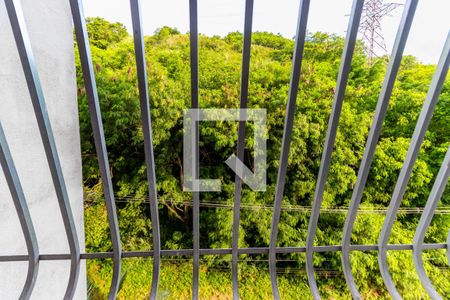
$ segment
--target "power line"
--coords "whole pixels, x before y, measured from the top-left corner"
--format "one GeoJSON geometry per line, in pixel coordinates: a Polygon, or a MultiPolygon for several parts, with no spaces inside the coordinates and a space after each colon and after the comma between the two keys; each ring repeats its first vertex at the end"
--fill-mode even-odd
{"type": "MultiPolygon", "coordinates": [[[[226,203],[219,201],[213,201],[203,201],[200,203],[200,207],[207,208],[215,208],[232,209],[234,208],[233,203],[226,203]]],[[[312,209],[312,206],[292,205],[282,205],[281,211],[310,213],[312,209]]],[[[141,203],[149,203],[148,197],[143,198],[132,196],[116,196],[116,202],[121,203],[130,203],[134,202],[141,203]]],[[[388,209],[383,207],[367,207],[361,206],[358,210],[358,214],[386,214],[388,209]]],[[[241,209],[248,210],[273,210],[273,204],[241,204],[241,209]]],[[[344,206],[338,207],[325,207],[321,209],[321,213],[332,214],[346,214],[348,211],[348,207],[344,206]]],[[[425,208],[421,207],[405,207],[399,209],[399,214],[422,214],[425,208]]],[[[443,206],[436,209],[435,214],[440,215],[450,215],[450,206],[443,206]]],[[[183,201],[179,202],[175,201],[167,201],[163,204],[186,206],[191,206],[193,205],[192,201],[183,201]]]]}
{"type": "MultiPolygon", "coordinates": [[[[306,271],[304,267],[277,267],[277,274],[285,275],[298,276],[302,276],[306,275],[306,271]]],[[[343,275],[342,270],[333,269],[327,268],[315,268],[315,273],[327,277],[342,277],[343,275]]],[[[245,263],[249,265],[252,264],[252,268],[253,267],[261,271],[269,271],[268,266],[259,266],[252,263],[263,262],[267,262],[268,264],[269,259],[253,259],[251,260],[238,260],[239,263],[245,263]]],[[[165,262],[188,262],[192,261],[192,258],[162,258],[161,260],[165,262]]],[[[231,266],[207,266],[208,270],[215,270],[220,271],[227,272],[231,270],[231,266]]],[[[230,262],[231,264],[231,259],[220,259],[218,260],[201,258],[200,261],[204,263],[207,262],[230,262]]],[[[434,268],[445,272],[450,271],[449,267],[444,267],[434,266],[434,268]]],[[[277,262],[299,262],[294,260],[277,260],[277,262]]]]}

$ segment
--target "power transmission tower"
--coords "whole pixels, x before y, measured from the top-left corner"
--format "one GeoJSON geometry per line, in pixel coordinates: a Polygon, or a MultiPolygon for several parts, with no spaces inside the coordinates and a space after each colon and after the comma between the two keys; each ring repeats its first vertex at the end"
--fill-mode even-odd
{"type": "Polygon", "coordinates": [[[387,51],[385,42],[381,26],[381,21],[383,18],[402,4],[398,3],[387,3],[383,0],[367,0],[364,5],[360,28],[359,30],[363,37],[366,48],[366,52],[369,58],[369,63],[372,64],[374,58],[380,56],[385,55],[387,51]]]}

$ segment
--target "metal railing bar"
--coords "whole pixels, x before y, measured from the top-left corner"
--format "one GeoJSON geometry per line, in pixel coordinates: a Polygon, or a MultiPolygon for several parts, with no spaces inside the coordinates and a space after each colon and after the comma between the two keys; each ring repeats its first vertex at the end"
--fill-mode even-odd
{"type": "Polygon", "coordinates": [[[64,297],[64,299],[72,299],[76,288],[79,274],[80,262],[80,248],[75,225],[68,195],[52,129],[45,102],[45,100],[36,65],[21,6],[19,0],[4,0],[18,51],[33,106],[39,129],[51,175],[62,217],[71,255],[71,263],[68,283],[64,297]]]}
{"type": "Polygon", "coordinates": [[[435,210],[448,182],[450,174],[450,147],[449,147],[443,162],[439,171],[425,207],[426,210],[421,217],[413,239],[413,259],[416,271],[423,286],[432,299],[442,299],[442,298],[435,289],[425,271],[422,258],[422,247],[426,232],[432,220],[434,208],[435,210]]]}
{"type": "Polygon", "coordinates": [[[306,269],[309,285],[314,299],[320,299],[320,295],[317,283],[314,277],[313,252],[314,240],[316,235],[318,222],[326,183],[327,179],[339,121],[341,111],[349,74],[361,17],[364,0],[354,0],[351,11],[340,67],[337,80],[335,96],[331,113],[329,119],[327,132],[323,150],[318,179],[316,185],[312,210],[308,227],[308,232],[306,242],[306,269]]]}
{"type": "MultiPolygon", "coordinates": [[[[20,261],[29,261],[29,255],[2,255],[4,256],[0,256],[0,262],[20,261]]],[[[70,257],[69,258],[70,260],[70,257]]]]}
{"type": "Polygon", "coordinates": [[[148,82],[146,69],[145,48],[142,26],[140,0],[130,0],[132,16],[133,30],[137,70],[139,91],[141,114],[141,120],[143,128],[144,144],[146,166],[150,203],[150,209],[152,225],[153,251],[152,285],[151,288],[150,299],[156,299],[158,292],[158,286],[160,274],[160,236],[159,227],[158,204],[156,185],[156,181],[154,157],[151,121],[148,87],[148,82]]]}
{"type": "MultiPolygon", "coordinates": [[[[198,13],[197,0],[189,0],[189,25],[190,30],[189,34],[190,38],[190,60],[191,82],[191,109],[199,109],[199,99],[198,95],[199,91],[198,64],[198,13]]],[[[193,269],[192,299],[198,299],[199,275],[199,270],[200,228],[199,212],[200,196],[198,191],[192,191],[193,207],[193,269]]],[[[198,124],[196,121],[194,125],[194,141],[192,174],[193,178],[199,178],[199,129],[198,124]]]]}
{"type": "MultiPolygon", "coordinates": [[[[84,253],[80,255],[81,259],[104,259],[113,258],[115,254],[114,252],[100,252],[96,253],[84,253]]],[[[121,252],[121,258],[127,257],[125,255],[126,252],[122,251],[124,252],[121,252]]]]}
{"type": "MultiPolygon", "coordinates": [[[[388,242],[392,231],[392,227],[395,221],[398,209],[402,200],[413,169],[414,164],[419,154],[420,148],[431,120],[432,116],[444,83],[448,71],[450,60],[450,33],[448,36],[431,83],[414,131],[411,141],[390,202],[388,211],[380,233],[378,242],[379,246],[378,259],[381,273],[386,286],[394,298],[401,298],[390,275],[388,266],[386,249],[384,247],[388,242]]],[[[431,222],[432,216],[427,204],[424,212],[421,217],[421,221],[418,226],[423,230],[428,227],[426,217],[431,222]]],[[[434,209],[437,204],[438,198],[434,207],[434,209]]]]}
{"type": "MultiPolygon", "coordinates": [[[[193,249],[162,249],[160,252],[161,256],[193,256],[193,249]]],[[[216,248],[214,249],[199,249],[199,255],[228,255],[232,253],[232,248],[216,248]]],[[[80,254],[80,259],[109,259],[113,257],[113,252],[95,252],[93,253],[84,253],[80,254]]],[[[238,248],[238,254],[269,254],[271,248],[267,247],[252,247],[250,248],[238,248]]],[[[122,251],[122,258],[153,257],[153,249],[148,251],[122,251]]],[[[297,247],[276,247],[274,252],[283,254],[290,253],[302,253],[306,252],[306,246],[301,246],[297,247]]],[[[70,259],[70,254],[39,254],[39,260],[66,260],[70,259]]],[[[342,250],[342,245],[332,245],[330,246],[313,246],[313,252],[338,252],[342,250]]],[[[365,245],[350,245],[350,251],[378,251],[378,245],[374,244],[369,244],[365,245]]],[[[0,257],[0,262],[17,261],[28,261],[28,255],[4,255],[0,257]]],[[[391,244],[386,246],[388,250],[397,251],[404,251],[413,250],[413,244],[391,244]]],[[[432,244],[422,244],[421,249],[426,250],[448,249],[447,243],[436,243],[432,244]]]]}
{"type": "MultiPolygon", "coordinates": [[[[240,101],[240,109],[246,109],[248,100],[249,76],[252,26],[253,10],[253,0],[246,0],[245,9],[244,32],[243,39],[242,62],[241,82],[240,101]]],[[[232,245],[232,277],[233,299],[239,299],[238,282],[238,251],[239,243],[240,209],[241,202],[242,180],[237,174],[235,178],[234,201],[233,218],[232,245]]],[[[242,161],[244,161],[245,138],[245,121],[240,121],[238,129],[237,154],[237,158],[242,161]]]]}
{"type": "Polygon", "coordinates": [[[378,101],[371,128],[368,136],[364,153],[358,173],[357,180],[352,195],[350,205],[344,226],[342,244],[342,265],[346,282],[354,299],[362,299],[358,290],[351,270],[349,249],[352,232],[357,213],[357,209],[360,204],[378,140],[381,132],[382,125],[388,106],[390,98],[401,61],[403,52],[417,5],[418,0],[408,0],[405,6],[401,21],[398,29],[391,56],[378,101]]]}
{"type": "Polygon", "coordinates": [[[292,68],[287,106],[283,134],[282,145],[280,159],[280,165],[278,171],[275,198],[271,228],[270,242],[269,247],[269,269],[272,287],[272,291],[274,299],[279,299],[280,297],[276,280],[276,248],[281,207],[285,183],[292,131],[296,106],[296,100],[297,96],[301,70],[301,66],[303,55],[303,51],[305,43],[308,14],[310,0],[301,0],[299,9],[298,20],[293,57],[292,68]]]}
{"type": "Polygon", "coordinates": [[[0,164],[3,170],[4,175],[11,194],[25,240],[28,254],[27,256],[28,264],[28,269],[26,279],[22,290],[19,299],[29,299],[35,284],[39,268],[39,251],[38,244],[32,220],[20,181],[3,129],[0,121],[0,164]]]}
{"type": "Polygon", "coordinates": [[[447,238],[447,249],[446,253],[447,251],[448,264],[450,267],[450,230],[449,230],[447,238]]]}
{"type": "Polygon", "coordinates": [[[81,0],[70,0],[71,11],[79,54],[90,115],[91,124],[93,132],[95,146],[101,178],[103,191],[107,212],[107,216],[114,256],[113,257],[113,270],[108,299],[114,299],[116,298],[120,282],[121,262],[121,257],[122,249],[113,188],[112,183],[107,149],[105,139],[100,107],[90,49],[90,45],[87,31],[83,8],[81,0]]]}

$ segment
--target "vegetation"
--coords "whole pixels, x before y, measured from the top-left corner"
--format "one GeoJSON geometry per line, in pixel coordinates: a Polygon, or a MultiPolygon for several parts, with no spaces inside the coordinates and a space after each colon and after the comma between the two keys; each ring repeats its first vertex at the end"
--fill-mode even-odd
{"type": "MultiPolygon", "coordinates": [[[[100,18],[89,19],[88,26],[114,186],[117,198],[119,220],[124,250],[144,250],[152,247],[143,144],[133,43],[132,38],[121,24],[112,24],[100,18]]],[[[191,194],[182,191],[182,111],[190,106],[189,36],[169,27],[163,27],[145,40],[152,123],[153,128],[162,249],[192,248],[192,225],[191,194]]],[[[274,195],[289,82],[294,41],[271,33],[255,32],[252,37],[249,96],[249,108],[263,108],[267,110],[268,139],[267,144],[267,192],[253,192],[245,185],[242,194],[240,247],[265,247],[269,243],[274,195]]],[[[322,33],[309,34],[305,49],[283,205],[311,206],[343,47],[343,37],[322,33]]],[[[322,208],[348,206],[388,60],[382,57],[369,66],[361,44],[357,44],[345,98],[322,208]]],[[[363,198],[362,207],[372,209],[387,208],[435,67],[422,64],[413,57],[404,57],[394,90],[363,198]]],[[[223,162],[236,150],[237,122],[202,122],[200,128],[201,178],[221,178],[223,191],[219,193],[202,193],[201,201],[209,206],[201,208],[201,247],[231,247],[231,241],[234,174],[223,162]]],[[[199,65],[200,107],[205,108],[237,108],[239,104],[242,34],[234,31],[225,37],[200,35],[199,65]]],[[[85,192],[86,251],[112,251],[81,70],[77,57],[78,92],[85,192]]],[[[450,80],[447,79],[402,203],[403,207],[423,207],[450,140],[450,80]]],[[[231,271],[230,256],[204,257],[201,269],[201,297],[205,299],[231,299],[231,271]]],[[[241,295],[245,299],[271,299],[267,255],[242,255],[240,266],[241,295]]],[[[167,299],[190,299],[192,265],[187,257],[171,257],[163,261],[160,297],[167,299]]],[[[308,299],[310,295],[304,270],[304,254],[278,255],[280,291],[284,299],[308,299]]],[[[339,253],[321,253],[314,256],[322,297],[332,299],[348,299],[349,295],[341,270],[339,253]]],[[[378,270],[376,252],[352,253],[354,275],[365,299],[382,299],[388,297],[378,270]]],[[[410,251],[397,251],[389,254],[392,274],[404,299],[418,299],[427,297],[415,273],[410,251]]],[[[123,264],[128,276],[118,297],[125,299],[143,299],[148,296],[151,277],[151,262],[143,259],[129,259],[123,264]]],[[[282,212],[278,240],[278,246],[301,246],[305,244],[309,213],[295,210],[282,212]]],[[[321,213],[316,245],[332,245],[340,243],[346,213],[321,213]]],[[[358,214],[351,243],[366,244],[376,243],[384,218],[383,214],[358,214]]],[[[450,287],[445,252],[435,250],[425,253],[427,271],[444,297],[450,298],[450,287]]],[[[88,265],[88,274],[99,298],[107,296],[112,266],[110,261],[90,261],[88,265]]],[[[411,243],[419,215],[400,214],[395,224],[390,243],[411,243]]],[[[429,230],[426,242],[444,242],[450,223],[448,215],[436,215],[429,230]]],[[[252,165],[252,139],[247,139],[245,162],[252,165]]],[[[441,202],[443,206],[450,205],[450,194],[447,190],[441,202]]],[[[252,134],[250,125],[246,134],[252,134]]]]}

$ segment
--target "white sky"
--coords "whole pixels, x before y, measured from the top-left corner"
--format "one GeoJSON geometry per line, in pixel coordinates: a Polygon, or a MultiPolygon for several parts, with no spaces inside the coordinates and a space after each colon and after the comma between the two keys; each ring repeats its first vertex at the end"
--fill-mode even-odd
{"type": "MultiPolygon", "coordinates": [[[[421,0],[418,5],[406,48],[404,53],[413,55],[423,62],[436,64],[446,37],[450,29],[450,0],[421,0]]],[[[243,31],[244,13],[245,0],[198,0],[199,18],[199,32],[209,35],[218,34],[222,36],[232,31],[243,31]]],[[[300,0],[254,0],[253,31],[267,31],[281,34],[286,37],[292,38],[295,34],[298,10],[300,0]]],[[[183,33],[188,31],[189,27],[188,17],[189,7],[189,0],[161,0],[157,1],[141,0],[142,7],[144,34],[152,34],[156,29],[165,25],[178,28],[183,33]]],[[[321,31],[345,36],[352,0],[311,0],[310,11],[308,22],[308,31],[312,32],[321,31]]],[[[129,0],[84,0],[85,16],[99,16],[111,21],[117,21],[126,25],[130,31],[131,26],[129,0]]],[[[399,7],[383,20],[382,25],[388,52],[390,52],[403,7],[399,7]]],[[[386,0],[403,4],[406,0],[386,0]]]]}

